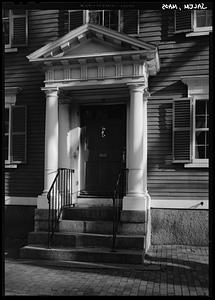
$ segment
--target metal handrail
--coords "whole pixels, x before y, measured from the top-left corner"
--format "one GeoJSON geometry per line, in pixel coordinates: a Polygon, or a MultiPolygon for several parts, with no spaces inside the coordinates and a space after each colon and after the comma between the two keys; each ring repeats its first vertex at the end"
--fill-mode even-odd
{"type": "Polygon", "coordinates": [[[122,199],[123,197],[126,193],[127,185],[127,173],[128,169],[122,168],[119,172],[115,186],[113,194],[113,223],[112,242],[112,247],[111,251],[115,252],[116,240],[117,232],[120,219],[120,215],[122,208],[122,199]],[[126,182],[123,182],[123,178],[124,179],[126,182]],[[123,177],[124,174],[124,178],[123,177]]]}
{"type": "Polygon", "coordinates": [[[48,203],[49,207],[48,220],[48,248],[50,248],[50,246],[51,240],[56,230],[62,211],[65,206],[69,206],[73,205],[72,200],[73,193],[72,190],[72,173],[74,173],[74,170],[72,169],[63,168],[59,168],[51,186],[47,194],[48,203]]]}

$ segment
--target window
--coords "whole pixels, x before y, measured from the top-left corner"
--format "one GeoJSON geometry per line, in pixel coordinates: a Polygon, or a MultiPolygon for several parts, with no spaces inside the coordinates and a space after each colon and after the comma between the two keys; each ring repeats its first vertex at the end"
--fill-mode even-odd
{"type": "Polygon", "coordinates": [[[27,42],[27,33],[28,29],[27,22],[27,11],[21,9],[11,10],[4,9],[3,12],[3,28],[4,34],[5,48],[10,48],[15,47],[26,46],[27,42]]]}
{"type": "Polygon", "coordinates": [[[129,34],[138,34],[139,30],[139,10],[69,10],[69,30],[72,30],[84,24],[89,23],[104,26],[113,30],[129,34]]]}
{"type": "Polygon", "coordinates": [[[190,36],[207,34],[212,31],[212,10],[186,10],[182,11],[175,11],[175,33],[179,33],[186,32],[186,36],[190,36]]]}
{"type": "Polygon", "coordinates": [[[178,163],[185,163],[185,167],[208,167],[209,151],[209,112],[208,105],[209,101],[208,92],[208,76],[201,75],[203,76],[186,76],[182,78],[183,82],[188,85],[188,96],[190,97],[184,98],[174,99],[173,104],[173,162],[178,163]]]}
{"type": "Polygon", "coordinates": [[[4,121],[5,125],[4,132],[4,157],[6,166],[13,165],[26,162],[26,137],[27,133],[26,120],[27,114],[26,110],[26,106],[20,105],[15,105],[16,99],[16,95],[19,90],[18,88],[6,88],[5,102],[4,121]]]}
{"type": "Polygon", "coordinates": [[[26,107],[24,106],[10,106],[5,108],[5,136],[4,147],[5,163],[8,164],[22,163],[26,162],[26,107]]]}
{"type": "Polygon", "coordinates": [[[117,31],[120,31],[120,11],[116,10],[90,10],[88,14],[88,22],[92,24],[95,24],[104,26],[117,31]]]}
{"type": "Polygon", "coordinates": [[[194,118],[193,123],[194,127],[193,132],[193,146],[194,160],[198,161],[196,160],[208,159],[209,155],[208,154],[208,137],[209,129],[208,122],[209,124],[208,103],[208,99],[203,99],[203,97],[201,96],[197,96],[193,98],[194,104],[194,118]]]}
{"type": "Polygon", "coordinates": [[[195,10],[194,13],[194,22],[193,27],[194,25],[194,31],[210,31],[212,28],[212,11],[210,10],[195,10]]]}

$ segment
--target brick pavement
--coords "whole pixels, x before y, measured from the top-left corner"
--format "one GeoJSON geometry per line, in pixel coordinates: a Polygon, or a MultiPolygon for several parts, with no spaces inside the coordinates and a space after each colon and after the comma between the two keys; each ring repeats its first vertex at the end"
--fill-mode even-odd
{"type": "Polygon", "coordinates": [[[89,296],[93,295],[116,296],[172,296],[209,296],[209,291],[208,286],[209,282],[208,265],[208,247],[180,246],[152,246],[146,256],[145,264],[141,266],[113,265],[92,264],[69,262],[37,261],[6,258],[5,269],[5,295],[30,295],[34,296],[45,295],[52,295],[71,296],[76,295],[89,296]]]}

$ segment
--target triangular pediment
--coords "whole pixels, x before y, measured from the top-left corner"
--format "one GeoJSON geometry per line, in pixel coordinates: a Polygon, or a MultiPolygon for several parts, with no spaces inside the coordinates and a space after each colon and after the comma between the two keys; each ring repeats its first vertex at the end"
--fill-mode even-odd
{"type": "Polygon", "coordinates": [[[53,42],[48,44],[36,51],[29,55],[28,58],[31,61],[43,61],[53,59],[57,59],[69,57],[82,57],[86,56],[89,57],[93,55],[97,54],[101,56],[103,55],[112,53],[116,55],[118,53],[123,54],[123,52],[133,51],[134,52],[141,51],[152,52],[156,51],[156,47],[142,41],[136,39],[125,34],[119,33],[115,31],[102,26],[90,24],[86,24],[70,32],[64,36],[53,42]]]}
{"type": "Polygon", "coordinates": [[[120,51],[124,51],[125,49],[120,45],[102,40],[99,39],[95,37],[94,38],[90,38],[86,39],[83,43],[79,43],[76,47],[70,48],[64,51],[64,57],[71,56],[76,55],[74,56],[81,55],[102,54],[104,53],[120,51]]]}

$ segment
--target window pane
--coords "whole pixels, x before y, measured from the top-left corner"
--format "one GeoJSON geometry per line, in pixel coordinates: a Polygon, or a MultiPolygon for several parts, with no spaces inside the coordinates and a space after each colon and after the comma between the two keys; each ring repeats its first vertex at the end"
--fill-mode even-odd
{"type": "Polygon", "coordinates": [[[205,116],[197,116],[196,119],[196,128],[206,128],[206,120],[205,116]]]}
{"type": "Polygon", "coordinates": [[[8,156],[9,140],[9,139],[8,135],[5,135],[4,138],[4,159],[7,160],[9,159],[8,156]]]}
{"type": "Polygon", "coordinates": [[[201,114],[205,114],[206,112],[206,101],[204,100],[196,100],[196,113],[197,115],[201,114]]]}
{"type": "Polygon", "coordinates": [[[113,10],[109,11],[104,11],[104,26],[108,27],[109,28],[114,30],[118,30],[118,10],[113,10]]]}
{"type": "Polygon", "coordinates": [[[212,11],[210,10],[207,11],[206,26],[212,26],[212,11]]]}
{"type": "Polygon", "coordinates": [[[205,145],[206,141],[206,131],[197,131],[196,134],[196,145],[205,145]]]}
{"type": "Polygon", "coordinates": [[[195,158],[208,158],[208,131],[197,131],[196,134],[196,145],[195,158]]]}
{"type": "Polygon", "coordinates": [[[211,10],[199,11],[201,10],[197,11],[196,12],[196,26],[199,27],[212,26],[212,14],[211,10]]]}
{"type": "Polygon", "coordinates": [[[7,9],[3,9],[2,14],[3,19],[4,18],[9,17],[9,10],[7,9]]]}
{"type": "Polygon", "coordinates": [[[5,110],[5,133],[9,133],[9,110],[7,107],[5,110]]]}
{"type": "Polygon", "coordinates": [[[4,37],[5,45],[9,44],[9,21],[5,20],[3,20],[3,25],[4,37]]]}
{"type": "Polygon", "coordinates": [[[203,159],[206,158],[205,155],[206,157],[205,152],[205,146],[196,146],[196,150],[195,154],[196,152],[196,157],[195,158],[203,159]]]}
{"type": "Polygon", "coordinates": [[[89,23],[93,24],[102,25],[102,11],[90,11],[89,14],[89,23]]]}

